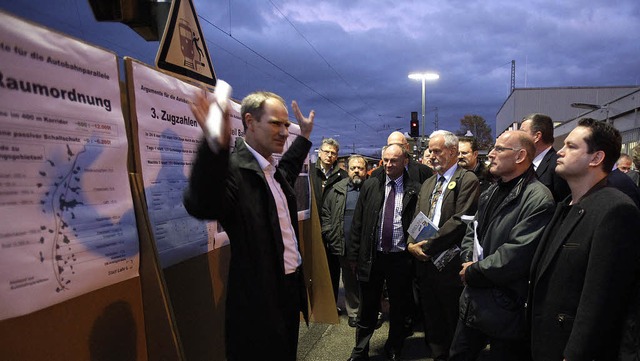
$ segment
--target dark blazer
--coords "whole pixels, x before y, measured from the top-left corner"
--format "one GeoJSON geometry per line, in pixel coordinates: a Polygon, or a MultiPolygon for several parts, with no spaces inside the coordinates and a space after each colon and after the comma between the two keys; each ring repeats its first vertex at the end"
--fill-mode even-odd
{"type": "Polygon", "coordinates": [[[495,182],[493,175],[492,176],[484,162],[478,161],[477,166],[472,170],[478,179],[480,186],[480,193],[484,192],[491,184],[495,182]]]}
{"type": "Polygon", "coordinates": [[[604,186],[604,181],[594,187],[576,204],[569,206],[569,199],[559,204],[549,225],[546,229],[532,262],[528,316],[531,323],[533,360],[617,360],[623,320],[633,290],[632,285],[637,274],[640,257],[640,211],[629,199],[616,189],[604,186]],[[563,222],[562,212],[568,212],[563,222]]]}
{"type": "MultiPolygon", "coordinates": [[[[237,360],[263,360],[266,354],[271,359],[289,359],[290,353],[282,310],[285,303],[284,247],[274,198],[259,164],[242,139],[238,138],[234,153],[230,155],[227,149],[215,155],[209,148],[206,142],[201,142],[192,171],[188,188],[185,193],[184,204],[189,214],[200,219],[218,219],[230,238],[231,255],[227,285],[226,316],[226,342],[227,358],[237,360]]],[[[293,228],[298,237],[297,207],[293,186],[312,144],[303,137],[298,137],[281,159],[274,175],[286,196],[293,228]]],[[[302,311],[307,318],[306,292],[300,292],[302,311]]],[[[304,291],[304,283],[300,277],[300,289],[304,291]]]]}
{"type": "Polygon", "coordinates": [[[310,173],[311,183],[318,213],[320,215],[326,194],[336,183],[343,179],[348,178],[348,173],[344,170],[338,167],[337,163],[334,164],[334,168],[327,178],[324,188],[322,187],[322,183],[325,179],[325,175],[322,171],[320,164],[317,162],[311,165],[310,173]]]}
{"type": "MultiPolygon", "coordinates": [[[[433,171],[429,167],[414,160],[410,157],[407,167],[407,171],[410,179],[421,184],[433,175],[433,171]]],[[[383,166],[380,166],[371,173],[371,177],[375,177],[381,174],[385,174],[383,166]]]]}
{"type": "Polygon", "coordinates": [[[570,193],[570,189],[566,181],[555,173],[555,169],[558,156],[556,150],[552,147],[543,158],[536,170],[538,180],[542,183],[551,191],[555,201],[559,202],[565,199],[570,193]]]}
{"type": "MultiPolygon", "coordinates": [[[[363,183],[354,213],[351,231],[351,241],[348,247],[347,254],[348,261],[357,262],[357,274],[360,281],[368,282],[372,264],[375,258],[380,224],[380,213],[383,206],[385,195],[385,189],[386,173],[380,173],[376,176],[372,176],[363,183]]],[[[402,222],[406,240],[407,238],[407,231],[412,219],[416,204],[420,185],[409,177],[405,169],[403,181],[404,193],[403,199],[402,222]]]]}
{"type": "Polygon", "coordinates": [[[634,202],[640,209],[640,189],[634,184],[632,179],[618,169],[616,169],[609,173],[607,180],[607,185],[616,188],[631,198],[634,202]]]}
{"type": "MultiPolygon", "coordinates": [[[[480,194],[478,180],[474,173],[458,166],[454,173],[450,183],[443,195],[440,220],[438,225],[439,229],[437,235],[423,246],[423,251],[429,256],[433,256],[452,247],[454,245],[460,245],[461,241],[465,234],[466,224],[460,219],[464,215],[468,215],[472,216],[477,212],[478,199],[480,194]]],[[[423,183],[419,193],[417,205],[414,217],[421,211],[428,216],[431,206],[431,196],[437,181],[438,175],[436,174],[423,183]]],[[[414,239],[410,237],[408,243],[413,243],[414,239]]]]}

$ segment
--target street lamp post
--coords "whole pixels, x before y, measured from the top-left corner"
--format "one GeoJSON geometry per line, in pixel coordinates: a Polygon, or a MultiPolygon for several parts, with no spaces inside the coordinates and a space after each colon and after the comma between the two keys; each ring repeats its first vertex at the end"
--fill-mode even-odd
{"type": "Polygon", "coordinates": [[[424,142],[425,134],[425,114],[426,92],[426,88],[425,84],[427,80],[435,80],[439,79],[439,75],[436,73],[432,73],[427,72],[423,73],[409,73],[408,78],[415,80],[421,80],[422,84],[422,119],[421,132],[421,136],[424,142]]]}

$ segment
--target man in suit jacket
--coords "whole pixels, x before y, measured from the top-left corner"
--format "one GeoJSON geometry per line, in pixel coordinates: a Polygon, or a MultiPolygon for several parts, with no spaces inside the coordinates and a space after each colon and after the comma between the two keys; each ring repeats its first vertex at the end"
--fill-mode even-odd
{"type": "Polygon", "coordinates": [[[619,190],[626,195],[640,208],[640,189],[634,183],[632,179],[618,169],[614,169],[608,174],[607,179],[607,185],[615,188],[619,190]]]}
{"type": "Polygon", "coordinates": [[[424,320],[426,341],[432,352],[431,356],[435,361],[447,360],[458,317],[458,302],[463,286],[458,275],[461,265],[459,254],[460,246],[466,227],[461,218],[464,215],[472,216],[476,213],[479,194],[479,182],[474,173],[458,166],[458,138],[451,132],[440,130],[432,133],[429,139],[430,158],[436,174],[423,183],[418,199],[415,215],[422,213],[431,217],[432,221],[439,226],[439,231],[433,238],[425,240],[415,240],[410,236],[408,242],[408,251],[420,262],[416,262],[416,271],[424,320]],[[440,260],[446,258],[450,260],[445,263],[440,260]]]}
{"type": "Polygon", "coordinates": [[[198,96],[191,108],[207,139],[201,142],[184,197],[184,205],[189,213],[198,219],[218,219],[230,237],[231,257],[227,286],[225,343],[227,360],[250,360],[267,359],[292,361],[296,359],[300,311],[307,317],[307,303],[301,269],[301,257],[298,241],[296,197],[293,186],[311,146],[308,139],[313,127],[314,111],[305,119],[294,100],[292,107],[301,129],[301,136],[297,137],[276,167],[272,163],[272,153],[282,153],[290,123],[286,106],[282,98],[268,91],[249,94],[242,102],[241,112],[245,133],[245,139],[238,138],[234,152],[229,155],[230,125],[228,112],[225,113],[221,135],[216,138],[209,135],[205,124],[210,102],[202,95],[198,96]]]}
{"type": "Polygon", "coordinates": [[[621,144],[620,133],[608,123],[586,118],[580,120],[577,127],[568,135],[560,152],[556,172],[567,180],[571,190],[571,197],[559,204],[552,220],[546,229],[532,264],[528,315],[531,322],[531,338],[533,360],[617,360],[624,322],[638,275],[640,254],[640,210],[616,188],[606,186],[606,179],[619,155],[621,144]]]}
{"type": "Polygon", "coordinates": [[[534,168],[539,180],[551,191],[556,202],[560,202],[569,195],[570,191],[566,181],[557,175],[555,171],[556,163],[558,157],[553,145],[554,140],[553,129],[553,121],[549,116],[539,113],[535,113],[524,117],[520,125],[520,130],[524,131],[533,137],[536,149],[536,153],[533,162],[534,168]]]}
{"type": "Polygon", "coordinates": [[[370,177],[363,185],[354,212],[351,230],[351,242],[348,249],[347,258],[359,281],[360,291],[360,305],[356,336],[356,344],[351,353],[350,361],[361,360],[368,360],[369,342],[376,327],[383,287],[386,281],[390,307],[390,323],[388,336],[384,348],[387,358],[391,360],[398,360],[408,331],[405,320],[411,311],[412,294],[411,285],[411,257],[406,251],[407,230],[412,218],[417,199],[419,184],[410,179],[405,169],[409,155],[401,146],[393,144],[383,148],[382,155],[385,173],[370,177]]]}
{"type": "MultiPolygon", "coordinates": [[[[409,157],[409,160],[406,166],[406,169],[410,178],[415,181],[421,184],[427,179],[433,175],[433,171],[427,166],[416,161],[409,157]]],[[[405,135],[398,131],[394,131],[388,136],[387,145],[396,144],[402,146],[410,155],[410,147],[405,135]]],[[[384,167],[379,167],[371,173],[372,178],[384,173],[384,167]]]]}
{"type": "Polygon", "coordinates": [[[632,179],[632,180],[637,187],[640,186],[640,173],[636,170],[632,169],[632,158],[628,154],[622,153],[616,163],[617,169],[618,169],[632,179]]]}
{"type": "Polygon", "coordinates": [[[462,241],[461,258],[463,262],[460,276],[465,285],[460,301],[460,317],[450,352],[450,361],[476,360],[488,342],[490,346],[490,360],[527,360],[530,354],[526,323],[524,318],[531,261],[543,232],[553,212],[554,202],[550,191],[537,180],[531,164],[535,150],[532,140],[528,134],[520,131],[508,131],[501,134],[489,154],[490,172],[500,179],[480,196],[476,220],[470,224],[462,241]]]}

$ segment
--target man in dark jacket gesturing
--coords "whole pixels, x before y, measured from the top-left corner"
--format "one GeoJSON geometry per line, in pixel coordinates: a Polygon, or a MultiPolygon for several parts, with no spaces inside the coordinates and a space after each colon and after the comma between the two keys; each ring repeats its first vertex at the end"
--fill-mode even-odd
{"type": "Polygon", "coordinates": [[[499,137],[489,154],[490,172],[500,179],[480,195],[476,221],[470,223],[462,243],[461,258],[463,262],[460,276],[465,285],[460,301],[460,317],[450,352],[450,360],[475,360],[486,344],[490,344],[491,360],[526,360],[530,357],[529,342],[526,337],[525,306],[530,264],[543,231],[553,213],[554,201],[551,192],[536,177],[532,165],[535,148],[529,135],[520,131],[507,131],[499,137]]]}
{"type": "MultiPolygon", "coordinates": [[[[228,361],[269,359],[271,360],[296,360],[300,311],[307,317],[307,305],[301,269],[302,262],[298,242],[296,197],[293,186],[311,146],[308,139],[313,127],[314,111],[305,119],[294,100],[292,107],[302,131],[275,167],[272,163],[272,153],[281,153],[288,135],[289,119],[284,99],[273,93],[256,91],[242,100],[241,113],[246,139],[238,138],[234,153],[229,153],[230,132],[229,115],[225,114],[221,135],[215,138],[205,132],[206,141],[201,141],[184,200],[185,208],[193,216],[202,219],[218,219],[229,236],[231,252],[227,289],[225,332],[226,357],[228,361]]],[[[210,103],[201,94],[193,104],[192,111],[203,130],[210,103]]]]}
{"type": "Polygon", "coordinates": [[[347,258],[358,277],[361,294],[359,317],[356,334],[356,343],[349,360],[368,360],[369,342],[376,326],[383,286],[385,279],[388,290],[390,307],[390,327],[385,349],[386,356],[391,360],[398,360],[403,344],[408,332],[405,320],[411,310],[412,299],[411,278],[411,257],[406,250],[407,230],[411,221],[415,207],[420,184],[410,179],[405,168],[409,155],[403,147],[395,145],[384,146],[382,154],[385,172],[368,179],[362,187],[355,211],[351,232],[351,244],[348,251],[347,258]]]}

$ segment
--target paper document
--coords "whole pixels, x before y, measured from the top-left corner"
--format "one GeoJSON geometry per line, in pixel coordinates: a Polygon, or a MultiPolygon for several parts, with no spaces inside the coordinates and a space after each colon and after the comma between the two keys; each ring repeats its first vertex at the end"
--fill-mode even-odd
{"type": "MultiPolygon", "coordinates": [[[[410,225],[408,232],[415,240],[417,242],[429,239],[434,237],[439,229],[437,225],[422,212],[420,212],[414,219],[410,225]]],[[[432,263],[441,271],[460,251],[460,249],[456,244],[454,246],[446,250],[431,258],[432,263]]]]}
{"type": "Polygon", "coordinates": [[[409,235],[414,238],[416,242],[418,242],[434,237],[437,232],[439,228],[421,211],[414,219],[410,225],[408,231],[409,235]]]}

